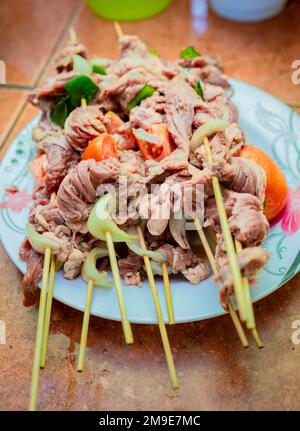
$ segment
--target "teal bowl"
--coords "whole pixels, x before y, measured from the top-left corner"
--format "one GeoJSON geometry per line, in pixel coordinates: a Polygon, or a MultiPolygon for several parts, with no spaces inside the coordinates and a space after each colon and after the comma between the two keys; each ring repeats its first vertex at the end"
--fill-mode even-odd
{"type": "Polygon", "coordinates": [[[164,10],[171,4],[172,0],[88,0],[88,6],[96,15],[109,20],[126,21],[132,21],[145,19],[160,13],[164,10]]]}

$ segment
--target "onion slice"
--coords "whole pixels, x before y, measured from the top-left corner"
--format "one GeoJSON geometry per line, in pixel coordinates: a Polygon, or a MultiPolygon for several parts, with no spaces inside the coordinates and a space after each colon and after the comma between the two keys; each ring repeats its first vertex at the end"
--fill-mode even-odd
{"type": "Polygon", "coordinates": [[[209,136],[218,132],[220,132],[227,128],[230,125],[228,121],[221,119],[211,119],[213,120],[209,120],[198,128],[194,133],[191,139],[190,147],[191,151],[195,151],[199,146],[203,144],[203,140],[205,136],[209,136]]]}
{"type": "Polygon", "coordinates": [[[109,194],[103,195],[94,206],[90,215],[88,219],[87,226],[90,233],[95,237],[101,240],[106,241],[106,232],[110,232],[113,242],[128,242],[136,239],[138,236],[132,236],[118,227],[109,214],[108,207],[110,196],[109,194]]]}
{"type": "Polygon", "coordinates": [[[42,254],[46,254],[45,253],[46,248],[50,248],[52,253],[53,254],[57,254],[60,250],[61,246],[59,242],[49,238],[39,233],[35,230],[31,224],[27,224],[26,229],[27,238],[33,248],[34,249],[38,252],[42,254]]]}
{"type": "MultiPolygon", "coordinates": [[[[139,248],[138,241],[132,241],[127,243],[126,243],[129,249],[133,251],[134,253],[143,257],[143,256],[147,256],[153,260],[159,263],[161,263],[166,262],[167,258],[161,253],[149,250],[145,250],[140,247],[139,248]]],[[[135,229],[132,225],[128,230],[128,231],[131,235],[135,235],[136,233],[135,229]]]]}
{"type": "Polygon", "coordinates": [[[95,248],[90,251],[85,260],[82,267],[81,274],[84,280],[87,282],[91,279],[95,286],[106,288],[110,288],[113,287],[113,282],[108,279],[108,274],[104,271],[99,271],[96,266],[97,259],[108,256],[108,250],[103,248],[95,248]]]}

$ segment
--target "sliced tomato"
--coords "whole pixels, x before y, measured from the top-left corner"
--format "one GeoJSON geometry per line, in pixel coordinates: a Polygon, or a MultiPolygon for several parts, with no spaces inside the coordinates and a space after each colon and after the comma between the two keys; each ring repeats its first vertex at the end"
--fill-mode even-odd
{"type": "Polygon", "coordinates": [[[107,131],[107,132],[112,134],[117,133],[117,132],[119,128],[120,127],[125,124],[123,120],[117,115],[114,112],[110,111],[104,115],[104,123],[106,127],[107,131]]]}
{"type": "Polygon", "coordinates": [[[171,140],[169,134],[167,124],[162,123],[160,124],[155,124],[149,129],[149,133],[152,133],[156,135],[160,138],[161,145],[155,145],[137,138],[138,145],[144,159],[147,160],[151,160],[160,161],[171,154],[172,150],[171,144],[171,140]]]}
{"type": "Polygon", "coordinates": [[[138,145],[140,151],[144,160],[153,160],[153,156],[152,152],[151,147],[153,147],[153,144],[151,144],[136,137],[136,138],[138,145]]]}
{"type": "Polygon", "coordinates": [[[97,161],[101,161],[110,158],[118,158],[118,155],[115,138],[111,134],[104,133],[90,141],[83,155],[82,159],[85,160],[89,159],[93,159],[97,161]]]}

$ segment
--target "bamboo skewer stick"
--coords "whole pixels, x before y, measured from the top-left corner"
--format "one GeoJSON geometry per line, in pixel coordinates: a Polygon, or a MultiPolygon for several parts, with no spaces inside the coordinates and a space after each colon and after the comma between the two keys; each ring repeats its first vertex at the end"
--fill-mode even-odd
{"type": "MultiPolygon", "coordinates": [[[[234,251],[234,246],[228,222],[220,186],[217,177],[213,177],[212,181],[220,222],[226,245],[228,258],[234,281],[240,286],[239,278],[241,279],[243,292],[243,314],[239,307],[239,310],[241,319],[246,322],[248,329],[250,329],[256,344],[259,348],[263,347],[263,344],[259,336],[255,327],[255,321],[249,286],[249,282],[246,276],[242,278],[236,255],[234,251]],[[232,270],[232,266],[237,266],[239,276],[234,279],[234,273],[232,270]],[[232,250],[233,246],[233,253],[229,254],[229,250],[232,250]],[[225,232],[230,234],[225,236],[225,232]]],[[[209,165],[212,165],[212,155],[207,135],[204,138],[204,144],[206,151],[209,165]]],[[[242,251],[242,246],[239,241],[235,241],[236,252],[242,251]]],[[[234,310],[230,298],[229,299],[229,311],[234,310]]],[[[237,296],[238,308],[239,306],[238,297],[235,284],[234,284],[236,296],[237,296]]],[[[235,316],[231,315],[234,324],[236,320],[235,316]]],[[[238,289],[241,301],[242,296],[238,289]]]]}
{"type": "Polygon", "coordinates": [[[55,256],[52,255],[51,260],[49,280],[49,284],[47,294],[47,298],[45,315],[43,331],[43,338],[41,352],[40,368],[44,368],[45,367],[47,347],[49,331],[51,314],[53,295],[54,284],[55,272],[55,256]]]}
{"type": "MultiPolygon", "coordinates": [[[[112,271],[120,310],[124,335],[126,344],[132,344],[134,341],[131,326],[127,316],[127,314],[122,288],[120,275],[115,252],[114,246],[110,232],[106,232],[106,239],[108,248],[110,263],[112,271]]],[[[81,105],[83,108],[87,106],[86,98],[82,98],[81,105]]],[[[82,364],[83,366],[83,361],[81,358],[82,364]]],[[[84,354],[85,349],[82,354],[84,354]]]]}
{"type": "Polygon", "coordinates": [[[231,300],[231,298],[228,298],[228,306],[229,312],[231,316],[232,320],[240,339],[243,346],[243,347],[247,348],[249,345],[248,340],[240,321],[237,313],[236,312],[231,300]]]}
{"type": "MultiPolygon", "coordinates": [[[[218,274],[218,269],[211,249],[204,232],[201,225],[199,218],[195,216],[194,223],[207,256],[215,276],[219,275],[218,274]]],[[[245,348],[249,346],[247,338],[243,328],[236,312],[233,306],[230,297],[228,303],[228,308],[231,318],[236,330],[242,344],[245,348]]]]}
{"type": "Polygon", "coordinates": [[[110,232],[106,232],[106,240],[108,248],[109,258],[115,286],[119,304],[122,321],[122,325],[126,343],[131,344],[134,342],[130,323],[128,320],[122,289],[121,283],[121,279],[117,262],[116,255],[112,238],[110,232]]]}
{"type": "MultiPolygon", "coordinates": [[[[263,344],[260,338],[256,329],[254,313],[252,303],[250,292],[248,277],[243,277],[243,281],[244,291],[246,298],[246,303],[248,304],[247,311],[248,318],[247,323],[247,328],[250,329],[252,335],[258,348],[262,348],[263,344]]],[[[242,251],[242,245],[239,241],[235,240],[236,251],[238,252],[242,251]]]]}
{"type": "Polygon", "coordinates": [[[119,23],[120,22],[114,21],[114,23],[115,31],[118,37],[124,36],[122,35],[124,34],[122,29],[119,23]]]}
{"type": "MultiPolygon", "coordinates": [[[[114,246],[110,232],[106,232],[106,237],[108,248],[110,262],[119,305],[121,316],[123,330],[126,344],[131,344],[134,342],[133,337],[131,326],[127,316],[127,314],[122,288],[120,275],[115,252],[114,246]]],[[[70,30],[70,39],[72,43],[76,43],[77,39],[76,34],[72,27],[70,30]]],[[[79,366],[79,368],[83,367],[85,347],[83,345],[81,352],[81,356],[79,366]]],[[[81,105],[84,109],[87,105],[87,102],[85,98],[81,98],[81,105]]],[[[87,331],[88,328],[83,328],[82,331],[87,331]]],[[[84,340],[85,335],[83,335],[83,342],[84,340]]],[[[87,303],[87,305],[91,305],[87,303]]]]}
{"type": "MultiPolygon", "coordinates": [[[[125,340],[127,344],[133,344],[133,337],[131,327],[127,317],[127,314],[121,286],[121,281],[117,263],[116,256],[112,239],[110,233],[106,233],[109,255],[110,261],[115,285],[120,309],[125,340]]],[[[91,304],[94,284],[92,278],[88,282],[88,286],[83,322],[82,328],[78,362],[77,369],[78,373],[83,371],[86,348],[90,315],[91,304]]],[[[81,98],[81,107],[84,108],[87,106],[87,102],[85,98],[81,98]]],[[[73,36],[73,42],[76,35],[74,31],[73,36]]]]}
{"type": "Polygon", "coordinates": [[[174,311],[172,297],[170,286],[170,283],[169,276],[166,263],[162,263],[162,267],[163,279],[165,294],[167,305],[169,324],[175,324],[174,311]]]}
{"type": "Polygon", "coordinates": [[[257,347],[259,348],[263,348],[264,346],[264,345],[261,339],[260,338],[258,333],[256,329],[254,328],[255,329],[251,329],[251,333],[255,341],[257,347]]]}
{"type": "MultiPolygon", "coordinates": [[[[92,298],[94,285],[93,280],[89,278],[87,287],[87,291],[83,321],[81,333],[78,362],[77,367],[77,372],[82,372],[84,367],[85,354],[86,350],[87,341],[89,325],[91,305],[92,298]]],[[[81,98],[81,108],[87,108],[87,103],[85,98],[81,98]]],[[[77,36],[73,34],[73,39],[77,36]]]]}
{"type": "MultiPolygon", "coordinates": [[[[243,277],[243,283],[244,293],[246,300],[246,301],[247,327],[249,329],[254,329],[255,327],[255,321],[253,309],[251,299],[249,287],[249,283],[247,277],[243,277]]],[[[240,242],[236,240],[235,239],[235,244],[236,252],[238,253],[242,251],[242,246],[240,242]]]]}
{"type": "MultiPolygon", "coordinates": [[[[167,266],[164,262],[162,265],[163,279],[165,293],[167,305],[168,314],[169,320],[169,324],[175,324],[174,312],[172,298],[170,286],[169,276],[167,270],[167,266]]],[[[119,23],[120,22],[114,21],[114,23],[115,31],[118,37],[120,37],[124,35],[123,31],[119,23]]]]}
{"type": "MultiPolygon", "coordinates": [[[[144,254],[144,261],[147,274],[151,291],[153,298],[158,321],[159,328],[165,353],[169,371],[172,383],[174,389],[178,388],[178,385],[176,372],[172,354],[165,324],[163,318],[158,295],[152,270],[149,257],[144,254]]],[[[146,246],[141,226],[137,226],[137,231],[141,247],[146,251],[146,246]]]]}
{"type": "MultiPolygon", "coordinates": [[[[220,223],[226,246],[228,259],[230,268],[232,275],[233,280],[233,284],[238,306],[239,314],[242,321],[246,321],[245,297],[244,296],[243,283],[239,266],[230,229],[220,186],[218,179],[215,175],[212,179],[212,184],[214,192],[220,223]]],[[[208,162],[211,166],[212,162],[212,156],[209,142],[207,137],[205,135],[204,140],[204,144],[207,154],[208,162]]]]}
{"type": "Polygon", "coordinates": [[[80,345],[78,362],[77,369],[78,373],[83,371],[85,355],[86,348],[87,342],[88,330],[89,326],[90,314],[91,304],[94,285],[93,280],[89,278],[88,285],[86,299],[85,308],[82,327],[80,345]]]}
{"type": "Polygon", "coordinates": [[[38,318],[36,339],[32,377],[29,407],[30,412],[36,410],[37,397],[38,391],[39,375],[41,355],[41,350],[43,338],[43,329],[44,325],[45,311],[47,291],[48,278],[50,265],[51,253],[50,247],[47,247],[45,251],[44,260],[42,280],[42,286],[40,295],[39,310],[38,318]]]}
{"type": "Polygon", "coordinates": [[[216,239],[216,235],[211,226],[208,226],[208,235],[210,240],[212,244],[215,244],[217,240],[216,239]]]}
{"type": "Polygon", "coordinates": [[[200,221],[198,217],[194,217],[194,223],[200,239],[201,241],[209,261],[215,275],[217,275],[218,271],[214,256],[211,249],[204,232],[201,225],[200,221]]]}
{"type": "Polygon", "coordinates": [[[70,41],[72,44],[76,44],[77,42],[77,36],[75,31],[73,27],[71,27],[69,31],[70,41]]]}
{"type": "MultiPolygon", "coordinates": [[[[46,306],[45,317],[43,331],[43,336],[41,352],[40,367],[42,369],[45,367],[47,347],[49,333],[52,305],[54,285],[56,260],[54,255],[52,255],[50,264],[50,268],[49,281],[47,293],[46,306]]],[[[55,200],[56,194],[52,192],[50,199],[50,203],[53,203],[55,200]]]]}

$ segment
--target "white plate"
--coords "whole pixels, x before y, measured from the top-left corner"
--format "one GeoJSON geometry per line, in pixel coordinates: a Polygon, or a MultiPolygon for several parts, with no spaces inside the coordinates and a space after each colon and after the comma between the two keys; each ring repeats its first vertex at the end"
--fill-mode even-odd
{"type": "MultiPolygon", "coordinates": [[[[291,109],[270,95],[256,88],[235,80],[231,80],[235,93],[233,100],[239,111],[239,120],[242,128],[246,134],[248,142],[261,148],[273,157],[283,170],[287,178],[292,195],[290,206],[270,232],[263,246],[272,252],[272,256],[267,266],[258,278],[256,285],[251,288],[253,302],[274,291],[299,270],[299,263],[300,225],[300,186],[300,119],[291,109]]],[[[13,261],[23,273],[26,265],[18,258],[18,247],[24,237],[24,228],[27,222],[28,207],[20,211],[19,206],[30,206],[28,195],[33,189],[33,181],[27,169],[28,163],[34,156],[34,145],[31,138],[31,132],[38,119],[37,118],[25,127],[12,143],[1,164],[0,171],[1,179],[0,202],[11,208],[2,208],[0,215],[0,231],[2,243],[13,261]],[[5,193],[5,189],[10,185],[15,185],[24,193],[13,204],[5,193]]],[[[196,286],[190,284],[182,279],[173,278],[171,283],[176,322],[183,322],[199,320],[216,316],[224,313],[218,301],[218,285],[213,282],[211,278],[196,286]]],[[[143,288],[130,287],[124,286],[123,292],[130,322],[147,323],[156,323],[157,319],[150,290],[146,281],[143,288]]],[[[65,280],[61,272],[56,274],[54,296],[58,300],[77,309],[84,310],[86,291],[86,284],[79,278],[73,281],[65,280]]],[[[115,290],[94,289],[91,312],[95,315],[114,320],[121,320],[115,290]]],[[[159,278],[157,286],[165,320],[168,321],[163,285],[159,278]]]]}

